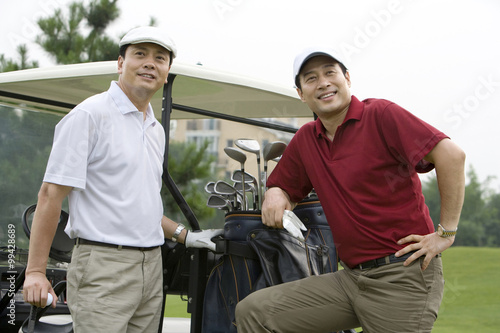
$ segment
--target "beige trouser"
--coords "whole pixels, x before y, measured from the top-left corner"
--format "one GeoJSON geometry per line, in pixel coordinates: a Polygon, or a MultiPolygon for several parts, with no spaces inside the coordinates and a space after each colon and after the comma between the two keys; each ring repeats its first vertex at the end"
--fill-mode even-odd
{"type": "Polygon", "coordinates": [[[257,333],[261,332],[288,333],[317,333],[338,331],[362,327],[365,333],[383,333],[431,332],[442,298],[444,286],[441,258],[434,258],[428,268],[423,272],[420,267],[421,258],[405,268],[402,263],[396,263],[365,270],[347,268],[337,272],[308,278],[259,290],[251,294],[236,306],[236,319],[239,333],[257,333]]]}
{"type": "Polygon", "coordinates": [[[68,283],[68,304],[72,316],[75,333],[97,333],[104,332],[109,333],[158,332],[162,300],[162,269],[160,248],[148,251],[110,248],[101,246],[80,244],[74,247],[72,258],[67,277],[68,283]]]}

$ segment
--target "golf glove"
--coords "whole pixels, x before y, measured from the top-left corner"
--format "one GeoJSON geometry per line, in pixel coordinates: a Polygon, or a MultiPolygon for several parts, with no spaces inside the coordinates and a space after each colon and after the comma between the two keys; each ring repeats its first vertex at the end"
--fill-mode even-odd
{"type": "Polygon", "coordinates": [[[307,229],[301,221],[292,211],[286,210],[285,209],[283,216],[282,223],[283,221],[283,227],[293,236],[303,241],[305,240],[301,230],[306,231],[307,229]]]}
{"type": "Polygon", "coordinates": [[[224,231],[223,229],[209,229],[205,230],[189,231],[188,232],[185,238],[185,244],[186,248],[207,248],[215,252],[216,247],[215,243],[211,239],[217,236],[223,235],[224,231]]]}

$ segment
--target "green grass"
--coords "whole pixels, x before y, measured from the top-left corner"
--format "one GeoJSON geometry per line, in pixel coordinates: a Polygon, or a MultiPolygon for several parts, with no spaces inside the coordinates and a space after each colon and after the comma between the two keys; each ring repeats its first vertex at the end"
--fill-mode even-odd
{"type": "Polygon", "coordinates": [[[178,295],[167,295],[164,315],[165,317],[190,318],[191,314],[187,312],[187,308],[188,302],[184,300],[178,295]]]}
{"type": "MultiPolygon", "coordinates": [[[[443,259],[445,282],[444,298],[439,312],[439,316],[434,326],[433,333],[451,333],[472,332],[491,333],[500,332],[500,248],[452,247],[443,253],[443,259]]],[[[187,312],[187,302],[181,300],[180,296],[168,295],[165,316],[172,317],[191,317],[187,312]]]]}
{"type": "Polygon", "coordinates": [[[435,324],[433,333],[472,332],[491,333],[500,331],[500,248],[453,247],[443,253],[443,261],[445,281],[445,291],[438,318],[435,324]]]}

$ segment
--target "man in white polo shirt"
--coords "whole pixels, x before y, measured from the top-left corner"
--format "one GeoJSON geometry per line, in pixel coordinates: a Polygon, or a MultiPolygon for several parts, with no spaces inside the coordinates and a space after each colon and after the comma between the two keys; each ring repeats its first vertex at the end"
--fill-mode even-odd
{"type": "Polygon", "coordinates": [[[150,101],[156,91],[162,88],[167,79],[172,61],[176,54],[175,43],[161,30],[154,27],[139,27],[128,32],[120,42],[120,54],[118,60],[118,82],[113,81],[108,91],[88,98],[66,115],[56,127],[53,145],[43,183],[39,192],[37,206],[32,225],[29,256],[24,287],[24,299],[35,306],[45,305],[48,293],[55,295],[45,274],[49,251],[56,229],[63,200],[68,196],[70,216],[66,231],[76,242],[68,274],[68,301],[76,332],[157,332],[162,306],[162,274],[160,246],[166,237],[184,243],[189,247],[215,247],[210,238],[222,234],[222,230],[207,230],[197,233],[190,233],[181,225],[164,216],[161,195],[165,135],[162,126],[155,118],[150,101]]]}

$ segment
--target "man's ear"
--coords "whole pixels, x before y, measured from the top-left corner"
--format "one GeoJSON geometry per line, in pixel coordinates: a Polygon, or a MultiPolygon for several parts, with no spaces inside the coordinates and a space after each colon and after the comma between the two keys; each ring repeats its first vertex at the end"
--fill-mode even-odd
{"type": "Polygon", "coordinates": [[[346,71],[345,77],[348,83],[349,88],[351,88],[351,82],[350,75],[349,71],[346,71]]]}
{"type": "Polygon", "coordinates": [[[122,56],[119,56],[117,63],[118,70],[118,74],[122,74],[122,72],[123,64],[124,60],[122,56]]]}
{"type": "Polygon", "coordinates": [[[168,74],[167,75],[164,83],[167,84],[168,82],[168,77],[170,72],[171,66],[170,64],[168,71],[168,74]]]}
{"type": "Polygon", "coordinates": [[[296,90],[299,96],[303,103],[304,102],[306,101],[304,100],[302,92],[300,88],[296,88],[296,90]]]}

